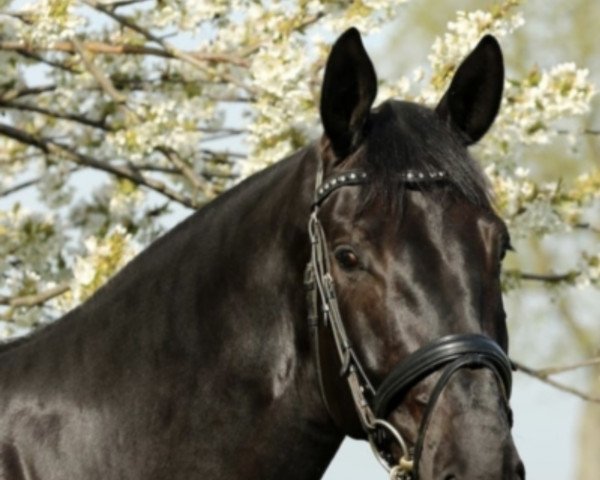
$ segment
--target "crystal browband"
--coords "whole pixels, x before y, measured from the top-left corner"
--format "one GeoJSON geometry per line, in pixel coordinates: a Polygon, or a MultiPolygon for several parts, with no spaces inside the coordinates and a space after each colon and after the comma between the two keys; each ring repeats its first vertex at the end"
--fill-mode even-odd
{"type": "MultiPolygon", "coordinates": [[[[313,206],[320,205],[329,194],[341,186],[356,185],[364,184],[368,181],[369,177],[368,173],[363,170],[351,170],[334,175],[321,184],[316,191],[313,206]]],[[[436,171],[429,171],[407,170],[400,173],[400,178],[403,183],[418,183],[444,180],[446,177],[446,173],[440,170],[436,171]]]]}

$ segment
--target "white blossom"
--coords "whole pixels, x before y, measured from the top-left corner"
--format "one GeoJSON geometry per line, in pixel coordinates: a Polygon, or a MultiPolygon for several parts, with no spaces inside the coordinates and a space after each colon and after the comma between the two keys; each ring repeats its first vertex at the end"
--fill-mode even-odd
{"type": "Polygon", "coordinates": [[[24,6],[22,12],[29,21],[18,31],[22,38],[31,43],[37,44],[37,43],[50,46],[62,40],[69,40],[79,32],[86,26],[87,22],[78,9],[74,0],[37,0],[24,6]]]}

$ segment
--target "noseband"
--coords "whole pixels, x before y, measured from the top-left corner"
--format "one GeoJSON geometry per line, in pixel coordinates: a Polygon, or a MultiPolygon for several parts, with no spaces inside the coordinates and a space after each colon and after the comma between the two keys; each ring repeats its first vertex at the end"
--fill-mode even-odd
{"type": "MultiPolygon", "coordinates": [[[[341,316],[334,284],[325,234],[318,217],[320,206],[331,193],[341,187],[368,184],[369,176],[364,170],[353,170],[338,174],[322,183],[322,166],[319,165],[314,199],[308,227],[311,244],[311,256],[306,269],[305,283],[307,288],[309,315],[309,321],[314,330],[315,343],[318,347],[319,306],[323,324],[330,329],[342,367],[339,375],[347,381],[361,425],[378,460],[390,473],[390,480],[417,480],[419,473],[419,462],[423,448],[425,434],[435,406],[443,390],[456,372],[463,368],[488,368],[493,372],[507,401],[510,396],[512,380],[512,365],[506,354],[498,344],[486,336],[478,334],[449,335],[434,341],[415,351],[397,364],[376,389],[370,381],[350,341],[341,316]],[[410,449],[398,430],[385,419],[401,402],[410,389],[436,371],[442,372],[432,391],[422,417],[414,447],[410,449]],[[402,454],[396,463],[391,453],[382,446],[382,439],[393,440],[399,444],[402,454]]],[[[445,172],[426,172],[406,171],[400,180],[407,185],[445,180],[445,172]]],[[[320,357],[317,348],[317,366],[323,399],[326,406],[330,410],[324,388],[320,357]]]]}

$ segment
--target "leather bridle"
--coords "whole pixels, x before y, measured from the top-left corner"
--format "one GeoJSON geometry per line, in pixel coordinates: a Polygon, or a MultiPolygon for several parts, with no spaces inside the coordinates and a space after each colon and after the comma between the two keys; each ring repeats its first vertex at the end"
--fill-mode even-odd
{"type": "MultiPolygon", "coordinates": [[[[390,473],[390,479],[401,480],[417,480],[419,473],[419,463],[424,443],[425,434],[438,398],[454,373],[463,368],[489,368],[494,374],[504,395],[506,406],[510,397],[512,380],[512,364],[503,349],[495,342],[486,336],[478,334],[449,335],[429,343],[406,357],[393,369],[377,388],[371,383],[351,343],[342,319],[331,271],[330,258],[325,234],[318,217],[320,207],[331,193],[342,187],[368,184],[369,176],[365,170],[352,170],[337,174],[323,182],[322,164],[318,165],[316,188],[308,228],[311,245],[311,256],[306,268],[305,278],[308,300],[308,318],[314,333],[317,367],[322,396],[330,415],[331,411],[324,387],[321,361],[319,351],[319,321],[330,330],[342,368],[339,375],[347,381],[360,423],[378,460],[390,473]],[[441,370],[441,374],[433,389],[423,414],[414,446],[411,450],[398,430],[385,419],[401,402],[410,389],[431,374],[441,370]],[[382,446],[382,438],[397,442],[402,453],[398,461],[394,461],[392,454],[382,446]]],[[[419,183],[445,181],[446,175],[442,171],[422,172],[409,170],[402,174],[401,181],[407,185],[419,183]]]]}

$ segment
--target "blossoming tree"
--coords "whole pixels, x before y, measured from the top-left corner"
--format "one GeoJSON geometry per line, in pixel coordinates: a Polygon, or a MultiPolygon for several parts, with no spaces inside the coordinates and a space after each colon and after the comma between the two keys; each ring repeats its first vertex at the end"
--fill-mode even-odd
{"type": "MultiPolygon", "coordinates": [[[[232,185],[317,137],[317,95],[325,57],[332,39],[349,25],[371,34],[405,11],[402,2],[387,0],[319,1],[177,0],[0,0],[0,320],[4,336],[53,320],[86,299],[113,274],[176,219],[206,203],[232,185]]],[[[539,237],[559,232],[598,235],[597,215],[590,220],[590,209],[600,196],[600,170],[590,170],[569,183],[539,181],[530,175],[521,157],[530,145],[551,144],[564,133],[563,120],[586,115],[596,91],[586,70],[565,62],[545,70],[532,65],[524,76],[507,78],[502,109],[496,124],[477,152],[491,179],[499,212],[508,223],[514,237],[539,237]]],[[[460,12],[432,45],[428,66],[379,87],[381,99],[393,95],[435,105],[458,64],[483,34],[491,33],[505,43],[524,23],[517,0],[504,0],[488,11],[460,12]]],[[[600,251],[580,249],[572,270],[558,271],[550,264],[540,272],[525,271],[516,259],[504,275],[506,289],[520,289],[524,280],[600,288],[600,251]]],[[[566,132],[575,144],[585,132],[575,129],[566,132]]]]}

